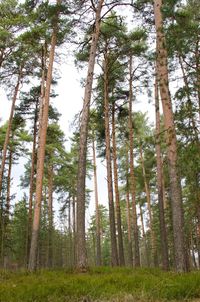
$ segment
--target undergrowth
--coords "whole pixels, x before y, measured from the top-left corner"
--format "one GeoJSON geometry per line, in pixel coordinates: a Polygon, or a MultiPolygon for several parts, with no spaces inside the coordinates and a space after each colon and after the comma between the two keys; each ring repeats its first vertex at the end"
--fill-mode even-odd
{"type": "Polygon", "coordinates": [[[178,301],[200,301],[200,272],[193,272],[185,274],[177,274],[173,272],[166,272],[156,269],[144,269],[110,268],[107,267],[103,268],[92,268],[88,273],[80,274],[62,270],[41,270],[34,273],[30,273],[25,271],[17,272],[0,271],[0,302],[60,302],[99,301],[125,302],[178,301]]]}

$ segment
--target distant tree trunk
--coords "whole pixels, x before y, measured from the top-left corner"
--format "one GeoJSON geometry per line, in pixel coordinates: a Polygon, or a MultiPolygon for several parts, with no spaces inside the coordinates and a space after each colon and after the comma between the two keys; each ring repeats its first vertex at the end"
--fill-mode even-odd
{"type": "Polygon", "coordinates": [[[26,262],[28,261],[29,257],[30,245],[31,241],[32,225],[32,215],[33,203],[34,185],[35,168],[36,160],[36,148],[37,130],[38,112],[38,102],[36,102],[35,112],[33,130],[33,140],[32,149],[31,168],[30,178],[29,197],[29,202],[28,215],[27,234],[27,245],[26,258],[26,262]]]}
{"type": "Polygon", "coordinates": [[[133,221],[134,244],[134,254],[135,264],[134,262],[135,267],[139,267],[140,265],[140,259],[139,240],[138,229],[137,220],[136,199],[135,185],[134,166],[133,142],[133,132],[132,111],[132,106],[133,96],[132,85],[133,77],[132,72],[133,74],[132,67],[132,57],[130,57],[129,68],[129,131],[130,157],[130,189],[132,201],[133,221]]]}
{"type": "Polygon", "coordinates": [[[10,136],[12,124],[14,114],[16,99],[17,101],[17,97],[19,90],[19,88],[22,77],[22,67],[19,71],[17,82],[16,86],[15,87],[14,93],[12,101],[11,109],[6,132],[6,135],[3,148],[1,164],[0,169],[0,195],[1,197],[2,186],[3,176],[6,160],[7,151],[9,142],[10,140],[10,136]]]}
{"type": "Polygon", "coordinates": [[[127,223],[128,239],[128,262],[129,266],[133,267],[133,254],[132,245],[131,228],[131,219],[130,206],[129,189],[128,180],[127,178],[127,182],[126,197],[126,203],[127,219],[127,223]]]}
{"type": "Polygon", "coordinates": [[[100,219],[99,210],[98,193],[97,174],[96,155],[95,148],[94,133],[93,136],[92,144],[93,154],[93,160],[94,178],[94,182],[95,200],[95,206],[96,224],[96,262],[97,266],[101,266],[102,262],[101,261],[101,243],[100,224],[100,219]]]}
{"type": "Polygon", "coordinates": [[[156,31],[157,45],[157,68],[160,90],[163,108],[165,131],[166,129],[167,143],[167,153],[169,169],[170,185],[170,192],[172,204],[173,230],[174,241],[175,259],[175,263],[176,271],[180,272],[187,271],[187,266],[185,246],[184,237],[184,223],[183,210],[180,179],[178,172],[177,155],[177,149],[176,132],[175,130],[173,113],[169,89],[168,70],[167,54],[165,37],[163,28],[162,7],[162,0],[154,0],[154,10],[156,31]]]}
{"type": "Polygon", "coordinates": [[[85,233],[85,190],[86,168],[87,140],[88,134],[89,113],[91,97],[93,78],[94,69],[96,53],[97,46],[99,38],[100,27],[101,17],[101,12],[104,0],[99,0],[97,5],[96,12],[94,28],[92,36],[89,58],[87,76],[84,97],[84,102],[83,106],[81,122],[80,131],[80,137],[78,161],[77,189],[77,265],[77,269],[84,272],[87,268],[86,242],[85,233]]]}
{"type": "Polygon", "coordinates": [[[51,164],[49,164],[48,169],[48,266],[50,269],[53,265],[53,165],[51,164]]]}
{"type": "MultiPolygon", "coordinates": [[[[44,105],[41,124],[39,141],[39,145],[37,157],[37,165],[36,188],[35,205],[34,214],[31,244],[28,269],[33,272],[36,269],[37,261],[38,239],[39,233],[40,218],[41,206],[42,193],[43,181],[44,167],[45,149],[48,121],[49,99],[52,80],[52,75],[54,58],[55,50],[57,39],[58,23],[57,25],[58,19],[58,15],[56,21],[55,21],[51,39],[51,47],[49,57],[49,62],[47,74],[46,88],[45,89],[44,105]]],[[[58,6],[61,2],[61,0],[57,0],[58,6]]]]}
{"type": "Polygon", "coordinates": [[[155,106],[156,128],[156,153],[157,175],[157,183],[158,197],[159,215],[160,229],[161,243],[162,265],[162,266],[164,270],[168,270],[169,268],[169,263],[168,246],[168,242],[166,228],[165,220],[164,207],[164,195],[165,193],[163,189],[163,185],[164,180],[163,169],[161,154],[160,135],[161,130],[160,129],[160,116],[159,101],[158,86],[157,77],[156,75],[155,84],[155,106]]]}
{"type": "Polygon", "coordinates": [[[148,251],[147,245],[147,241],[144,225],[144,220],[142,208],[141,204],[139,205],[140,211],[140,215],[142,230],[142,236],[144,241],[144,245],[145,255],[147,263],[147,267],[151,266],[150,265],[150,261],[148,251]]]}
{"type": "Polygon", "coordinates": [[[119,264],[120,266],[124,266],[125,265],[124,252],[123,242],[122,229],[121,214],[120,201],[118,183],[118,167],[117,160],[116,143],[115,124],[115,103],[113,103],[112,108],[112,137],[113,157],[113,161],[114,181],[115,196],[116,208],[117,228],[118,238],[118,242],[119,260],[119,264]]]}
{"type": "Polygon", "coordinates": [[[73,264],[75,268],[77,261],[77,255],[76,251],[77,253],[76,244],[76,207],[75,196],[73,195],[72,207],[74,208],[72,210],[73,214],[72,212],[73,218],[73,264]]]}
{"type": "Polygon", "coordinates": [[[116,236],[115,218],[115,214],[113,198],[113,190],[112,171],[111,150],[110,142],[111,136],[110,138],[109,116],[109,106],[108,85],[108,64],[107,51],[105,51],[104,60],[104,112],[105,130],[106,156],[107,178],[108,193],[109,207],[110,232],[111,240],[111,265],[114,266],[118,265],[117,243],[116,236]]]}
{"type": "Polygon", "coordinates": [[[4,253],[3,258],[3,265],[6,269],[9,264],[9,230],[10,218],[10,214],[11,190],[11,177],[12,165],[13,155],[12,146],[10,146],[10,149],[8,159],[8,165],[7,184],[6,183],[7,188],[6,205],[6,206],[4,218],[4,225],[3,230],[4,228],[3,237],[3,243],[4,247],[3,249],[4,253]]]}
{"type": "Polygon", "coordinates": [[[145,165],[143,155],[142,147],[141,144],[139,150],[140,154],[140,158],[142,166],[143,176],[144,181],[145,189],[147,204],[148,211],[149,217],[150,232],[151,240],[151,251],[153,264],[156,268],[158,260],[157,259],[157,253],[156,240],[155,233],[153,229],[153,222],[151,205],[151,201],[149,185],[147,181],[145,165]]]}

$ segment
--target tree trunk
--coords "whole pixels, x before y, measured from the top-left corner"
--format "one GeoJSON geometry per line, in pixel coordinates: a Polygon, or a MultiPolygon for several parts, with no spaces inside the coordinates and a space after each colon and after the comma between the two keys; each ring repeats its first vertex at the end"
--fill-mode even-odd
{"type": "MultiPolygon", "coordinates": [[[[133,254],[132,245],[131,228],[131,221],[130,204],[129,192],[128,175],[128,171],[127,174],[127,180],[126,197],[126,202],[127,218],[128,240],[128,262],[131,267],[133,266],[133,254]]],[[[127,156],[127,160],[128,162],[128,158],[127,156]]],[[[127,167],[128,169],[128,164],[127,167]]]]}
{"type": "Polygon", "coordinates": [[[151,240],[151,247],[152,261],[154,266],[156,267],[157,265],[157,253],[156,240],[155,233],[153,229],[153,223],[151,205],[151,200],[149,186],[148,181],[147,183],[146,173],[144,161],[142,149],[142,148],[141,144],[139,149],[140,151],[140,158],[142,166],[143,175],[145,188],[146,197],[147,201],[147,205],[149,217],[150,232],[151,240]]]}
{"type": "Polygon", "coordinates": [[[75,268],[77,261],[77,256],[76,241],[76,207],[75,196],[73,195],[72,207],[74,208],[72,210],[73,214],[72,212],[73,216],[73,264],[75,268]]]}
{"type": "Polygon", "coordinates": [[[101,12],[104,0],[99,0],[97,5],[94,29],[92,36],[91,46],[90,51],[87,76],[84,97],[84,102],[83,106],[81,122],[80,131],[80,137],[78,163],[77,188],[77,265],[77,269],[84,272],[87,268],[86,242],[85,235],[85,190],[86,168],[87,140],[88,134],[89,112],[91,97],[93,78],[94,69],[96,53],[97,46],[99,37],[101,17],[101,12]]]}
{"type": "Polygon", "coordinates": [[[150,265],[150,261],[148,252],[147,243],[146,235],[144,225],[144,221],[142,208],[141,204],[139,205],[140,211],[140,215],[142,230],[142,235],[144,242],[145,256],[146,256],[147,266],[148,268],[150,265]]]}
{"type": "Polygon", "coordinates": [[[35,112],[33,130],[33,142],[32,149],[31,168],[30,178],[29,197],[29,204],[28,215],[27,234],[27,245],[26,258],[27,262],[29,258],[30,245],[31,241],[32,225],[32,213],[33,203],[34,185],[35,168],[36,158],[36,148],[37,130],[38,111],[38,102],[36,102],[35,112]]]}
{"type": "Polygon", "coordinates": [[[177,155],[177,147],[176,134],[173,114],[170,94],[169,90],[168,69],[166,43],[163,28],[163,20],[161,11],[162,9],[162,0],[154,0],[154,10],[156,31],[157,45],[157,69],[161,96],[163,108],[165,131],[166,129],[167,143],[167,153],[169,169],[170,185],[170,192],[172,204],[173,229],[176,271],[182,272],[187,270],[186,259],[186,255],[184,237],[184,222],[180,178],[178,174],[177,155]]]}
{"type": "Polygon", "coordinates": [[[134,164],[133,143],[133,132],[132,111],[132,102],[133,98],[132,83],[133,76],[132,75],[132,57],[130,57],[129,70],[129,134],[130,154],[130,188],[132,201],[133,221],[134,244],[134,259],[135,259],[134,263],[135,267],[139,267],[140,265],[140,260],[139,241],[138,229],[137,220],[136,199],[135,185],[134,164]]]}
{"type": "Polygon", "coordinates": [[[3,246],[4,244],[3,252],[4,250],[3,259],[3,265],[6,269],[9,264],[9,228],[10,218],[10,214],[11,190],[11,178],[12,164],[13,154],[12,150],[12,146],[10,146],[10,150],[8,160],[8,165],[7,184],[7,188],[6,205],[4,219],[4,225],[3,230],[4,228],[3,237],[3,246]]]}
{"type": "Polygon", "coordinates": [[[96,262],[97,266],[101,266],[102,262],[101,261],[101,243],[100,224],[100,220],[99,209],[98,194],[97,175],[96,155],[95,148],[94,133],[93,136],[92,144],[93,154],[93,160],[94,178],[94,182],[95,200],[95,205],[96,223],[96,262]]]}
{"type": "Polygon", "coordinates": [[[17,101],[17,97],[19,90],[19,88],[22,77],[22,69],[20,69],[16,86],[15,87],[12,103],[11,108],[8,124],[6,132],[6,135],[3,148],[1,165],[0,170],[0,195],[1,197],[2,186],[3,176],[6,160],[7,150],[10,139],[10,136],[12,124],[14,114],[16,99],[17,101]]]}
{"type": "MultiPolygon", "coordinates": [[[[35,206],[32,233],[31,246],[30,250],[29,263],[28,267],[30,271],[35,271],[37,263],[36,258],[37,258],[38,242],[39,231],[40,219],[41,204],[42,194],[43,181],[44,167],[45,149],[48,121],[49,99],[52,80],[52,75],[54,58],[55,50],[57,39],[58,23],[57,25],[58,19],[57,15],[57,19],[54,25],[51,41],[51,47],[49,57],[49,62],[47,74],[46,88],[45,89],[44,105],[41,124],[39,141],[39,145],[37,157],[37,166],[36,187],[35,206]]],[[[58,6],[61,2],[61,0],[57,0],[58,6]]]]}
{"type": "Polygon", "coordinates": [[[107,51],[105,51],[104,60],[104,113],[105,129],[106,151],[106,156],[107,178],[108,194],[109,206],[109,215],[110,225],[111,247],[111,265],[114,266],[118,265],[117,243],[116,236],[115,218],[115,214],[113,198],[113,190],[112,171],[111,150],[110,142],[111,136],[110,138],[109,116],[109,106],[108,85],[108,64],[107,51]]]}
{"type": "Polygon", "coordinates": [[[169,268],[169,263],[168,246],[168,242],[166,228],[165,220],[164,207],[164,195],[165,193],[163,189],[164,185],[164,181],[163,168],[161,155],[160,134],[160,116],[159,101],[158,86],[157,77],[156,75],[155,84],[155,106],[156,128],[156,153],[157,175],[157,183],[158,197],[159,215],[160,229],[161,243],[162,265],[162,266],[164,270],[168,270],[169,268]]]}
{"type": "Polygon", "coordinates": [[[53,265],[53,165],[51,164],[49,164],[48,171],[48,266],[50,269],[53,265]]]}
{"type": "Polygon", "coordinates": [[[115,124],[115,103],[113,103],[112,108],[112,137],[113,157],[113,161],[114,181],[115,196],[116,210],[117,229],[118,237],[118,244],[119,260],[119,264],[120,266],[124,266],[125,264],[124,253],[123,240],[122,231],[121,214],[120,201],[118,183],[118,167],[117,160],[116,143],[115,124]]]}

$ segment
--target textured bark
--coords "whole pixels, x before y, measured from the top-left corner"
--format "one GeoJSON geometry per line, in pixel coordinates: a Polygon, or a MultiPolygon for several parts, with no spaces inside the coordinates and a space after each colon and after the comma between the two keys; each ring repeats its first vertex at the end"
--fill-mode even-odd
{"type": "Polygon", "coordinates": [[[77,190],[77,269],[84,272],[87,268],[86,242],[85,237],[85,190],[86,168],[87,140],[88,134],[89,112],[91,97],[93,78],[94,69],[96,53],[97,46],[99,37],[102,5],[103,5],[104,0],[99,0],[96,10],[96,14],[94,28],[93,32],[89,57],[87,76],[85,88],[84,99],[82,114],[80,130],[80,138],[78,162],[77,190]]]}
{"type": "Polygon", "coordinates": [[[157,266],[157,253],[156,240],[155,233],[153,229],[153,222],[151,206],[151,201],[149,185],[147,181],[145,166],[144,161],[142,148],[140,145],[140,158],[142,166],[143,177],[144,181],[147,204],[149,219],[150,232],[151,240],[151,246],[152,262],[155,267],[157,266]]]}
{"type": "Polygon", "coordinates": [[[95,206],[96,224],[96,262],[97,266],[100,266],[102,264],[101,257],[101,241],[100,222],[100,215],[99,210],[98,193],[97,174],[96,155],[95,146],[95,142],[93,137],[92,143],[93,155],[93,160],[94,178],[94,182],[95,200],[95,206]]]}
{"type": "Polygon", "coordinates": [[[132,102],[133,98],[132,83],[132,78],[133,80],[132,73],[132,57],[130,58],[129,67],[129,131],[130,157],[130,190],[132,201],[133,220],[133,224],[134,244],[134,263],[135,267],[139,267],[140,265],[140,259],[139,240],[138,229],[137,220],[136,199],[135,185],[134,164],[133,143],[133,132],[132,111],[132,102]]]}
{"type": "Polygon", "coordinates": [[[111,265],[114,266],[118,265],[117,241],[116,238],[115,215],[113,196],[113,187],[112,174],[112,170],[111,149],[110,142],[111,136],[110,138],[109,116],[109,111],[108,80],[108,65],[107,50],[105,50],[104,59],[104,110],[105,132],[106,154],[107,181],[108,190],[109,210],[110,231],[111,243],[111,265]]]}
{"type": "Polygon", "coordinates": [[[156,128],[156,154],[157,176],[157,185],[158,195],[159,215],[160,229],[161,243],[162,265],[162,266],[164,270],[168,270],[169,268],[169,263],[168,246],[168,242],[166,228],[165,220],[164,207],[164,195],[165,193],[163,189],[164,186],[163,181],[164,176],[163,173],[163,169],[161,153],[160,136],[160,116],[159,103],[158,84],[157,79],[156,77],[155,84],[155,106],[156,128]]]}
{"type": "Polygon", "coordinates": [[[12,102],[9,119],[7,128],[6,133],[6,135],[3,148],[1,164],[0,169],[0,195],[1,197],[2,186],[3,176],[6,160],[7,151],[9,142],[10,140],[10,136],[12,124],[14,114],[16,99],[17,101],[17,97],[19,90],[19,88],[22,77],[22,70],[20,70],[15,88],[13,97],[12,102]]]}
{"type": "Polygon", "coordinates": [[[199,38],[196,42],[195,55],[195,59],[196,67],[195,65],[197,79],[196,80],[196,86],[198,99],[199,113],[199,121],[200,119],[200,59],[199,42],[200,41],[199,38]]]}
{"type": "Polygon", "coordinates": [[[118,184],[118,168],[117,159],[116,142],[115,123],[115,105],[113,102],[112,111],[112,137],[113,157],[113,161],[114,181],[115,198],[116,208],[116,216],[117,224],[118,242],[119,262],[120,267],[125,265],[124,252],[123,242],[122,229],[121,215],[120,200],[118,184]]]}
{"type": "Polygon", "coordinates": [[[53,265],[53,166],[51,163],[48,168],[48,260],[47,258],[48,263],[48,267],[51,268],[53,265]]]}
{"type": "Polygon", "coordinates": [[[154,0],[154,10],[156,31],[157,47],[157,70],[161,97],[163,109],[165,132],[166,130],[167,150],[167,154],[169,170],[170,184],[170,192],[172,204],[173,229],[174,243],[175,259],[175,263],[176,271],[182,272],[187,270],[186,259],[186,253],[184,243],[184,224],[183,211],[181,191],[180,178],[178,173],[177,158],[177,147],[176,134],[170,94],[169,90],[168,69],[167,55],[166,44],[165,38],[163,30],[163,20],[161,11],[162,9],[162,0],[154,0]]]}
{"type": "MultiPolygon", "coordinates": [[[[37,157],[37,166],[36,187],[35,202],[34,215],[32,233],[31,245],[30,252],[28,269],[31,271],[35,271],[37,264],[37,259],[38,241],[40,221],[41,204],[42,194],[43,181],[44,167],[45,149],[47,129],[48,125],[48,116],[49,104],[50,92],[52,80],[52,75],[54,58],[55,50],[57,39],[57,34],[58,28],[57,23],[57,19],[54,24],[51,40],[51,47],[49,57],[49,63],[48,67],[46,84],[44,100],[44,104],[41,124],[39,134],[39,145],[37,157]]],[[[57,4],[60,4],[62,2],[59,0],[57,0],[57,4]]]]}

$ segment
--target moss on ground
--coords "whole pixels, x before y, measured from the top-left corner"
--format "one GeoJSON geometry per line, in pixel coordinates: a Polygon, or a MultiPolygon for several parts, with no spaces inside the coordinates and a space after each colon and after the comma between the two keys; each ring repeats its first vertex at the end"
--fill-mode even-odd
{"type": "Polygon", "coordinates": [[[163,272],[157,269],[139,269],[135,270],[126,268],[93,268],[88,273],[80,274],[62,270],[46,271],[39,271],[35,273],[21,272],[14,272],[0,271],[0,302],[76,302],[83,301],[87,302],[91,301],[102,302],[106,301],[119,302],[174,301],[200,301],[200,272],[193,272],[186,274],[178,274],[171,272],[163,272]]]}

